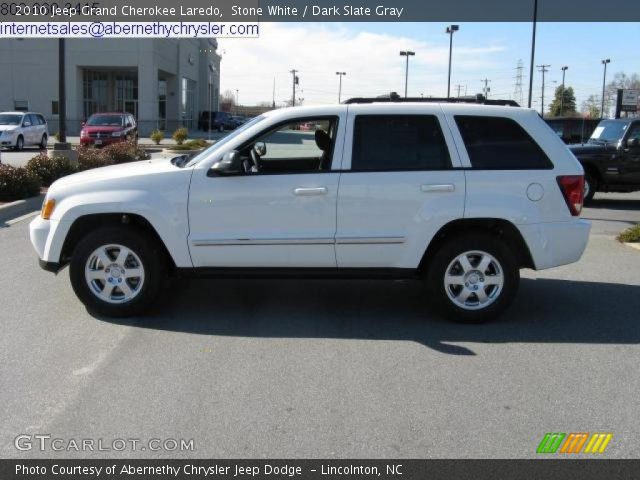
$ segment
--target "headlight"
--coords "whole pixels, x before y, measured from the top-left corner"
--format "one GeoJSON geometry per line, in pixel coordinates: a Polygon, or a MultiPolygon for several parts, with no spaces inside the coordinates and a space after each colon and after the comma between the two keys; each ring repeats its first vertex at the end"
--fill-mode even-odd
{"type": "Polygon", "coordinates": [[[49,220],[54,210],[56,202],[54,199],[51,199],[47,198],[43,204],[41,212],[41,218],[47,220],[49,220]]]}
{"type": "Polygon", "coordinates": [[[83,138],[87,137],[88,135],[86,131],[85,130],[81,130],[80,135],[83,138]]]}
{"type": "Polygon", "coordinates": [[[118,137],[126,135],[124,131],[115,131],[111,133],[113,137],[118,137]]]}

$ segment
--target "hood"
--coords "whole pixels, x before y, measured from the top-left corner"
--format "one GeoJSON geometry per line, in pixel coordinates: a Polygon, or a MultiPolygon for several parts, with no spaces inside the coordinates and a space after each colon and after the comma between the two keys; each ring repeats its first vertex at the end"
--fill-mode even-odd
{"type": "Polygon", "coordinates": [[[582,145],[569,145],[568,147],[576,157],[587,155],[595,154],[600,153],[612,149],[614,146],[610,144],[588,144],[582,145]]]}
{"type": "Polygon", "coordinates": [[[0,132],[5,131],[11,131],[19,128],[19,126],[15,125],[0,125],[0,132]]]}
{"type": "Polygon", "coordinates": [[[121,164],[93,169],[63,177],[52,184],[49,190],[49,195],[53,197],[86,192],[109,191],[132,189],[154,189],[154,180],[157,176],[191,169],[181,169],[171,164],[169,159],[162,158],[121,164]]]}
{"type": "Polygon", "coordinates": [[[82,127],[82,131],[83,130],[87,132],[109,132],[120,131],[124,129],[124,127],[120,126],[110,126],[108,125],[104,126],[94,125],[96,126],[90,125],[86,125],[82,127]]]}

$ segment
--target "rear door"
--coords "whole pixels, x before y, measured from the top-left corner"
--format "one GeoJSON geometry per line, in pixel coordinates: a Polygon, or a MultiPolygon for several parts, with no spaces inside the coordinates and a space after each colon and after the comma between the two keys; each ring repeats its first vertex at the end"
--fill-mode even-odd
{"type": "Polygon", "coordinates": [[[455,150],[453,141],[441,109],[438,105],[410,105],[386,106],[377,112],[366,105],[352,105],[349,109],[343,166],[338,195],[336,246],[337,263],[340,268],[379,268],[412,269],[417,267],[430,240],[443,225],[464,215],[465,177],[455,150]]]}

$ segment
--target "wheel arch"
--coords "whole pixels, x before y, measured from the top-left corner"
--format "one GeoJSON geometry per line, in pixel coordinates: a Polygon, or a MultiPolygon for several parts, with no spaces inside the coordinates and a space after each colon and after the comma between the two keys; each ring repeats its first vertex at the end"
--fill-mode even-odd
{"type": "Polygon", "coordinates": [[[435,253],[443,243],[459,234],[471,231],[480,231],[488,233],[504,240],[506,243],[514,248],[517,261],[520,268],[535,268],[535,264],[529,248],[524,238],[518,228],[511,222],[505,219],[493,218],[470,218],[454,220],[446,224],[436,233],[427,247],[423,255],[418,268],[421,273],[428,269],[429,264],[435,253]]]}
{"type": "Polygon", "coordinates": [[[175,260],[171,255],[164,242],[152,224],[142,215],[130,213],[100,213],[98,214],[89,214],[81,216],[75,219],[68,231],[61,250],[60,259],[60,265],[66,265],[70,260],[74,250],[78,243],[87,233],[100,227],[123,225],[128,226],[149,235],[161,248],[168,268],[173,271],[176,267],[175,260]]]}

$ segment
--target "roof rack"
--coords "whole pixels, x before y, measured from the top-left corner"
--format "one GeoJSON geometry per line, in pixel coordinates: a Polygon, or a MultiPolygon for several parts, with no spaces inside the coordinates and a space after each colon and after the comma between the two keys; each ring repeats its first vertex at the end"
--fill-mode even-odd
{"type": "Polygon", "coordinates": [[[418,97],[409,97],[407,98],[401,97],[394,91],[389,94],[376,97],[360,97],[350,98],[342,103],[347,104],[389,103],[466,103],[488,105],[520,107],[518,103],[512,100],[503,100],[499,99],[493,100],[489,100],[481,94],[471,96],[455,97],[432,97],[428,98],[418,97]]]}

